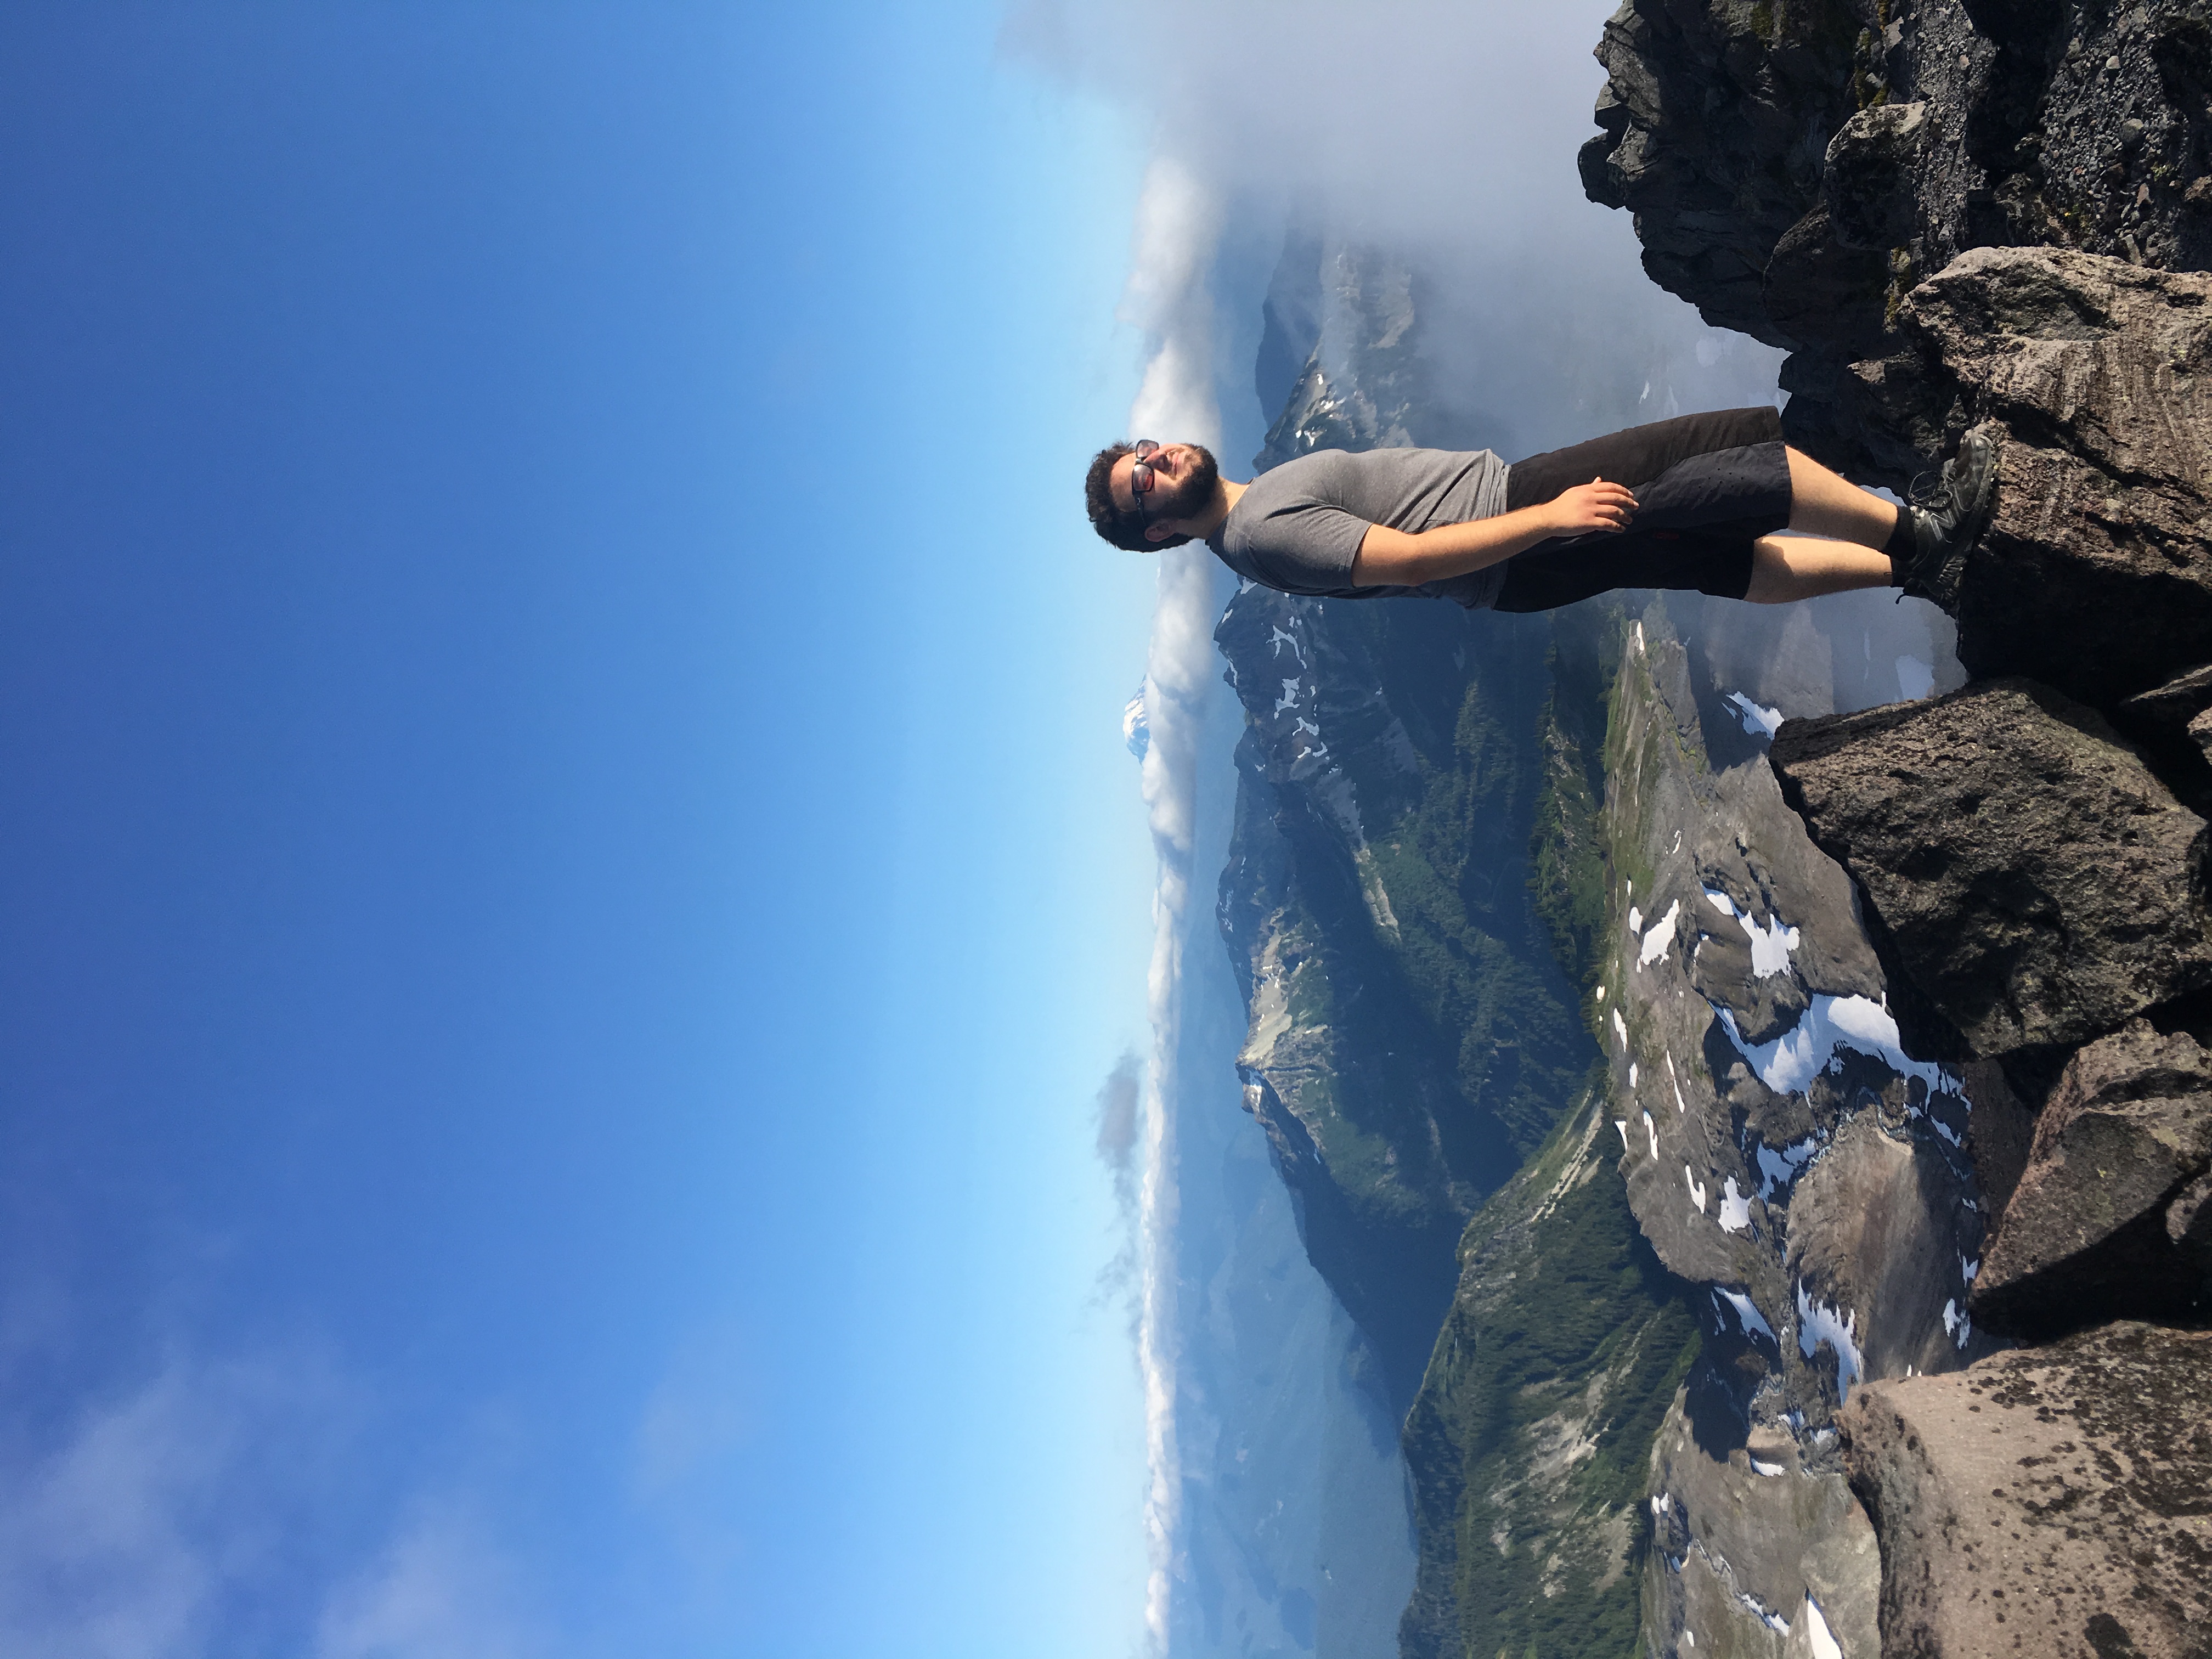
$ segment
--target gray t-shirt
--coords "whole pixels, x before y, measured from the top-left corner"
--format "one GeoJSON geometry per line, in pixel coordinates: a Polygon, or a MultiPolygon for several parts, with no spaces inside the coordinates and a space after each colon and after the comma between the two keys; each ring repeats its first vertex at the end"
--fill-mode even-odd
{"type": "Polygon", "coordinates": [[[1413,534],[1444,525],[1495,516],[1504,510],[1508,466],[1492,453],[1390,448],[1358,453],[1325,449],[1289,460],[1261,475],[1247,488],[1207,545],[1239,576],[1295,594],[1361,598],[1408,594],[1452,599],[1472,609],[1492,606],[1504,580],[1504,561],[1466,574],[1418,585],[1354,585],[1352,574],[1355,555],[1368,527],[1377,523],[1413,534]]]}

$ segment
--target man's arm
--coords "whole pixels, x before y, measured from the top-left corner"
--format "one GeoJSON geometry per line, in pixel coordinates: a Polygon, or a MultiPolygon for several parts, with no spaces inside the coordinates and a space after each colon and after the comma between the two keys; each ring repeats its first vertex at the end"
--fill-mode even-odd
{"type": "Polygon", "coordinates": [[[1378,525],[1368,526],[1354,558],[1351,576],[1358,586],[1412,586],[1470,573],[1505,560],[1549,538],[1625,529],[1635,510],[1635,495],[1625,487],[1600,480],[1568,489],[1552,501],[1494,517],[1443,526],[1411,534],[1378,525]]]}

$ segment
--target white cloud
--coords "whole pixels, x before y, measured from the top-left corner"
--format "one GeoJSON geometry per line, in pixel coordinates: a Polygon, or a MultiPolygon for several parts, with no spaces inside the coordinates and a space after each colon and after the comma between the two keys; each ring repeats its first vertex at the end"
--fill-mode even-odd
{"type": "Polygon", "coordinates": [[[28,1659],[158,1659],[216,1651],[226,1604],[255,1583],[283,1571],[292,1500],[312,1492],[358,1417],[350,1397],[324,1366],[297,1357],[214,1364],[172,1355],[151,1378],[82,1410],[41,1447],[13,1446],[0,1472],[0,1652],[28,1659]]]}
{"type": "Polygon", "coordinates": [[[1354,10],[1334,0],[1188,0],[1168,13],[1133,13],[1095,0],[1017,0],[1005,30],[1007,50],[1109,93],[1148,103],[1156,114],[1156,147],[1214,191],[1301,202],[1342,233],[1397,242],[1460,241],[1500,248],[1527,243],[1554,247],[1577,233],[1570,222],[1604,222],[1597,208],[1577,212],[1576,148],[1594,131],[1589,115],[1603,76],[1590,55],[1613,5],[1607,0],[1571,0],[1540,7],[1491,0],[1375,0],[1354,10]]]}
{"type": "Polygon", "coordinates": [[[317,1659],[514,1659],[542,1650],[542,1644],[525,1635],[512,1566],[463,1504],[447,1500],[423,1505],[391,1542],[380,1560],[332,1596],[319,1623],[313,1650],[317,1659]]]}
{"type": "MultiPolygon", "coordinates": [[[[362,1457],[373,1416],[364,1391],[316,1355],[276,1352],[220,1361],[174,1351],[149,1376],[40,1431],[18,1412],[0,1462],[0,1654],[9,1659],[203,1659],[242,1650],[312,1652],[319,1659],[510,1659],[539,1650],[523,1637],[511,1573],[459,1502],[418,1507],[386,1548],[349,1577],[347,1540],[361,1518],[362,1457]]],[[[21,1392],[15,1368],[0,1383],[21,1392]]]]}
{"type": "MultiPolygon", "coordinates": [[[[1219,580],[1211,553],[1196,545],[1163,551],[1144,691],[1151,739],[1141,764],[1141,786],[1158,860],[1148,994],[1153,1051],[1146,1068],[1135,1154],[1138,1356],[1145,1402],[1148,1475],[1144,1510],[1149,1559],[1146,1618],[1151,1643],[1165,1649],[1182,1480],[1175,1428],[1175,1099],[1182,955],[1188,933],[1199,746],[1206,699],[1215,690],[1212,634],[1219,580]]],[[[1151,353],[1130,419],[1131,433],[1218,446],[1220,416],[1213,397],[1215,327],[1209,283],[1219,210],[1210,191],[1172,157],[1158,155],[1148,168],[1139,205],[1133,265],[1121,315],[1145,334],[1151,353]]]]}

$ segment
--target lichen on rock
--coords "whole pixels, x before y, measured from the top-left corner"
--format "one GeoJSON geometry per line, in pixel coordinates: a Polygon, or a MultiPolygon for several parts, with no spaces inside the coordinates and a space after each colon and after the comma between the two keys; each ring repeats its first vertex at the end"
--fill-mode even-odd
{"type": "Polygon", "coordinates": [[[2044,1347],[1997,1354],[1962,1372],[1877,1383],[1863,1389],[1839,1419],[1850,1480],[1875,1524],[1885,1565],[1881,1609],[1883,1653],[2000,1659],[2023,1653],[2201,1659],[2212,1613],[2212,1334],[2123,1322],[2044,1347]]]}

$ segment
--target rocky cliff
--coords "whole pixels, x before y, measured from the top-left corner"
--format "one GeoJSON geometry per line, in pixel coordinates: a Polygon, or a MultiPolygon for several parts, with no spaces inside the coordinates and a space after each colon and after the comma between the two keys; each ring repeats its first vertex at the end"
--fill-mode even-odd
{"type": "MultiPolygon", "coordinates": [[[[1790,349],[1785,428],[1794,442],[1866,481],[1905,488],[1971,425],[1989,422],[2002,443],[1995,523],[1964,574],[1957,649],[1973,681],[1935,700],[1784,725],[1771,748],[1772,778],[1818,846],[1848,872],[1899,1053],[1927,1069],[1875,1124],[1907,1114],[1913,1160],[1949,1170],[1991,1227],[1960,1305],[1973,1332],[2061,1346],[1990,1357],[1957,1377],[1888,1373],[1839,1417],[1846,1474],[1881,1540],[1879,1642],[1884,1654],[2202,1652],[2204,1524],[2206,1384],[2192,1336],[2207,1319],[2206,1188],[2212,1155],[2212,914],[2207,908],[2212,717],[2212,199],[2207,155],[2212,34],[2202,0],[2115,6],[2050,0],[1832,0],[1814,3],[1630,0],[1598,49],[1609,74],[1583,175],[1594,198],[1634,210],[1650,274],[1717,319],[1790,349]],[[1996,1451],[1996,1401],[2039,1425],[1996,1451]]],[[[1919,1249],[1970,1253],[1972,1226],[1929,1232],[1950,1201],[1923,1176],[1919,1249]]],[[[1729,1249],[1661,1255],[1710,1278],[1737,1247],[1729,1249]]],[[[1744,1058],[1757,1065],[1743,1009],[1720,997],[1744,1058]]],[[[1844,1654],[1871,1650],[1865,1628],[1830,1632],[1844,1654]]],[[[1801,1336],[1823,1304],[1799,1281],[1801,1336]]],[[[1646,1627],[1655,1650],[1676,1651],[1663,1620],[1646,1627]]]]}

